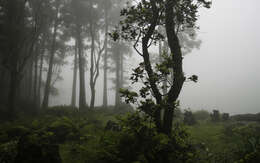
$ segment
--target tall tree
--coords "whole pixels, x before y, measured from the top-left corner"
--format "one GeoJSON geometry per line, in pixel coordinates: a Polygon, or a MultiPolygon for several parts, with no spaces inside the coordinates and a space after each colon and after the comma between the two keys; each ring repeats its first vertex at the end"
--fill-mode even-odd
{"type": "Polygon", "coordinates": [[[41,4],[43,3],[38,3],[37,8],[39,9],[33,15],[34,7],[36,7],[31,5],[30,1],[10,0],[1,2],[1,10],[3,11],[2,28],[0,36],[2,36],[5,43],[1,48],[1,55],[3,53],[2,64],[8,71],[10,75],[10,80],[8,98],[8,106],[11,117],[14,112],[15,106],[17,103],[17,97],[20,84],[23,77],[23,72],[28,62],[31,58],[33,54],[33,50],[36,43],[41,32],[41,30],[44,26],[44,18],[38,14],[41,10],[43,6],[41,4]]]}
{"type": "Polygon", "coordinates": [[[112,59],[114,67],[110,67],[111,71],[114,72],[115,72],[115,77],[114,81],[115,87],[114,86],[115,94],[115,106],[117,107],[121,104],[121,100],[119,92],[120,88],[123,88],[124,80],[124,69],[123,62],[126,57],[126,56],[131,54],[131,51],[129,46],[127,42],[121,41],[117,41],[119,42],[111,42],[110,53],[110,58],[112,59]]]}
{"type": "Polygon", "coordinates": [[[87,107],[86,96],[85,75],[86,59],[84,55],[85,43],[85,38],[87,34],[87,33],[86,29],[89,23],[89,13],[90,9],[91,9],[88,1],[80,0],[69,0],[65,9],[64,17],[66,25],[68,29],[71,33],[71,37],[75,40],[76,44],[77,53],[78,57],[77,56],[78,61],[79,79],[79,109],[83,109],[87,107]]]}
{"type": "Polygon", "coordinates": [[[42,104],[42,108],[47,108],[49,104],[49,98],[51,86],[52,76],[54,61],[55,54],[56,50],[57,34],[58,28],[59,28],[60,18],[61,3],[60,2],[62,1],[56,1],[56,3],[54,3],[54,13],[53,11],[54,16],[52,21],[53,23],[53,29],[51,42],[50,55],[49,61],[48,66],[49,64],[48,70],[47,77],[45,85],[44,95],[42,104]]]}
{"type": "Polygon", "coordinates": [[[71,101],[71,106],[74,107],[76,106],[76,87],[77,79],[78,63],[78,59],[77,55],[78,55],[77,43],[75,39],[75,45],[74,50],[75,48],[74,61],[73,76],[72,92],[71,101]]]}
{"type": "MultiPolygon", "coordinates": [[[[139,91],[140,96],[144,98],[141,102],[139,109],[152,117],[156,125],[157,131],[171,136],[173,116],[176,107],[176,103],[184,82],[186,79],[183,72],[182,63],[183,57],[180,42],[178,36],[178,32],[189,27],[194,27],[198,16],[197,12],[199,7],[202,6],[209,8],[211,3],[204,0],[181,0],[183,1],[175,0],[167,0],[163,1],[159,0],[145,0],[132,5],[129,7],[122,10],[120,14],[126,17],[121,24],[121,34],[115,31],[115,32],[111,34],[116,41],[120,36],[125,39],[134,41],[134,47],[143,60],[139,67],[135,69],[132,78],[134,82],[136,82],[141,79],[144,81],[144,87],[139,91]],[[171,53],[170,56],[166,57],[162,63],[157,65],[154,67],[151,65],[149,47],[159,41],[165,39],[158,29],[160,25],[166,28],[166,36],[169,48],[171,53]],[[170,73],[171,70],[174,76],[169,89],[166,95],[161,94],[162,88],[159,87],[161,83],[170,73]],[[137,48],[138,44],[141,44],[141,51],[137,48]],[[150,93],[154,98],[149,98],[150,93]]],[[[134,98],[139,95],[135,92],[130,94],[128,90],[123,90],[121,91],[127,99],[134,102],[134,98]]],[[[187,78],[195,81],[198,79],[195,76],[187,78]]],[[[169,162],[166,157],[164,162],[169,162]]]]}

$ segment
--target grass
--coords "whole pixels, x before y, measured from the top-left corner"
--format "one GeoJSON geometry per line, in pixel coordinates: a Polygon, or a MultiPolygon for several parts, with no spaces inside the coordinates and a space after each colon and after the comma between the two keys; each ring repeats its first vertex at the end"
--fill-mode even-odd
{"type": "Polygon", "coordinates": [[[208,147],[211,152],[215,153],[219,153],[223,152],[223,149],[227,149],[227,145],[223,140],[223,134],[224,124],[222,123],[217,123],[207,122],[209,123],[204,122],[203,123],[197,124],[196,125],[187,127],[187,131],[189,132],[191,136],[191,140],[195,143],[203,143],[208,147]]]}

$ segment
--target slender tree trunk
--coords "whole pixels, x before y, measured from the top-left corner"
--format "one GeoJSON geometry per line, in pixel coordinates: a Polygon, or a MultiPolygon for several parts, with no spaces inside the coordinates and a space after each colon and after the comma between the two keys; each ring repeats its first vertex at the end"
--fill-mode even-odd
{"type": "Polygon", "coordinates": [[[37,107],[38,107],[38,105],[37,98],[38,100],[37,94],[38,96],[37,92],[38,80],[37,81],[38,77],[38,58],[39,52],[38,48],[40,47],[37,47],[35,59],[34,66],[34,83],[33,87],[34,85],[33,92],[33,98],[34,106],[37,107]]]}
{"type": "Polygon", "coordinates": [[[108,36],[107,38],[108,32],[108,22],[107,13],[107,9],[105,9],[105,34],[106,32],[105,39],[105,46],[104,61],[104,77],[103,81],[104,79],[103,83],[104,81],[103,94],[103,107],[106,108],[107,108],[108,103],[107,96],[108,96],[107,89],[107,68],[108,66],[107,61],[107,57],[108,47],[107,49],[108,41],[108,36]]]}
{"type": "Polygon", "coordinates": [[[83,47],[81,35],[81,28],[78,24],[77,31],[77,41],[78,45],[79,67],[79,87],[80,85],[79,94],[79,109],[83,109],[86,108],[87,104],[86,105],[86,100],[85,83],[85,70],[84,72],[85,66],[85,60],[83,56],[83,52],[82,49],[83,47]]]}
{"type": "MultiPolygon", "coordinates": [[[[116,60],[116,82],[115,97],[115,105],[117,108],[120,104],[120,97],[119,93],[120,85],[120,58],[119,54],[116,54],[117,59],[116,60]]],[[[118,51],[117,53],[119,53],[118,51]]]]}
{"type": "Polygon", "coordinates": [[[90,28],[91,32],[90,30],[91,34],[90,32],[91,36],[91,60],[90,75],[90,83],[91,93],[91,97],[90,108],[92,109],[94,108],[95,100],[95,90],[94,75],[94,54],[95,44],[94,46],[95,42],[95,38],[92,23],[90,28]]]}
{"type": "Polygon", "coordinates": [[[42,106],[42,108],[47,108],[49,103],[49,97],[51,85],[52,74],[53,70],[53,65],[55,53],[56,43],[57,28],[58,26],[57,20],[55,20],[54,25],[54,31],[52,40],[52,44],[50,53],[49,66],[47,75],[47,79],[45,85],[44,96],[42,106]]]}
{"type": "Polygon", "coordinates": [[[38,108],[40,106],[41,102],[41,98],[42,94],[41,96],[42,81],[42,76],[43,66],[43,62],[44,50],[43,48],[43,53],[42,51],[40,61],[39,76],[38,82],[37,97],[37,102],[38,108]]]}
{"type": "Polygon", "coordinates": [[[15,73],[15,70],[13,70],[11,71],[10,80],[9,91],[8,100],[9,116],[8,118],[11,119],[15,118],[14,117],[15,109],[17,98],[17,94],[19,83],[18,75],[16,71],[15,73]]]}
{"type": "Polygon", "coordinates": [[[75,41],[75,48],[74,63],[73,78],[72,90],[71,105],[73,107],[77,106],[76,105],[76,86],[77,84],[76,85],[77,79],[77,73],[78,61],[77,57],[78,59],[77,54],[78,56],[77,51],[78,51],[77,48],[77,41],[75,41]]]}
{"type": "MultiPolygon", "coordinates": [[[[165,75],[165,80],[163,82],[163,93],[164,95],[167,94],[167,75],[165,75]]],[[[164,40],[163,49],[163,54],[168,55],[168,45],[166,40],[164,40]]]]}
{"type": "Polygon", "coordinates": [[[120,85],[120,88],[123,88],[124,78],[124,73],[123,60],[123,55],[120,55],[120,83],[119,81],[120,85]]]}
{"type": "Polygon", "coordinates": [[[28,64],[27,71],[27,75],[24,77],[26,77],[25,81],[26,87],[25,91],[26,90],[24,93],[26,93],[26,96],[22,95],[21,95],[24,99],[22,100],[32,101],[33,83],[33,59],[30,59],[28,64]]]}

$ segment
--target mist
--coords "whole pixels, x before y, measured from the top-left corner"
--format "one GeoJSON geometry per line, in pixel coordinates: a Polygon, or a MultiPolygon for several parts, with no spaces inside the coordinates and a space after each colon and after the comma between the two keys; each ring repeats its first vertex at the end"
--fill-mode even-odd
{"type": "Polygon", "coordinates": [[[228,162],[255,163],[260,162],[260,74],[260,55],[259,37],[260,21],[258,17],[260,9],[260,0],[243,1],[239,0],[113,0],[0,0],[0,163],[177,163],[230,163],[228,162]]]}
{"type": "MultiPolygon", "coordinates": [[[[200,49],[195,49],[184,57],[184,70],[185,74],[196,74],[199,78],[198,83],[185,83],[180,96],[181,107],[185,109],[189,108],[193,110],[198,110],[202,109],[210,111],[217,109],[223,112],[228,112],[232,114],[247,113],[255,113],[259,112],[260,100],[260,87],[258,83],[260,82],[260,76],[258,72],[260,69],[259,60],[260,62],[260,48],[258,44],[258,40],[260,36],[259,32],[257,32],[260,27],[260,19],[256,18],[260,4],[257,0],[253,0],[248,3],[244,3],[233,0],[220,0],[214,1],[210,10],[201,9],[200,14],[200,18],[197,23],[200,28],[198,32],[198,37],[202,42],[200,49]]],[[[64,79],[57,84],[60,91],[60,94],[52,99],[51,105],[69,105],[70,103],[72,80],[72,65],[66,65],[61,72],[64,79]]],[[[131,70],[136,67],[141,60],[137,53],[133,52],[134,53],[128,61],[129,66],[127,76],[131,75],[131,70]]],[[[98,96],[102,97],[102,74],[101,74],[96,87],[98,96]]],[[[109,95],[109,104],[114,105],[114,93],[110,88],[109,95]]],[[[102,105],[102,98],[96,98],[96,105],[102,105]]],[[[87,99],[90,99],[89,91],[87,91],[87,99]]],[[[72,64],[72,57],[67,61],[72,64]]],[[[156,46],[151,50],[157,52],[156,46]]],[[[108,85],[112,86],[111,80],[108,85]]],[[[113,73],[109,75],[113,78],[113,73]]],[[[87,75],[86,80],[88,80],[89,75],[87,75]]],[[[87,90],[91,89],[87,87],[87,90]]]]}

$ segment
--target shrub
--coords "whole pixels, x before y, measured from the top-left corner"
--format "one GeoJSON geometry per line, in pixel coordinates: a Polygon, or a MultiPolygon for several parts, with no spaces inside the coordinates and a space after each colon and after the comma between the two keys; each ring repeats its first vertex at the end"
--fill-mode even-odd
{"type": "Polygon", "coordinates": [[[183,162],[197,159],[196,151],[194,147],[189,142],[189,137],[183,127],[177,124],[175,125],[171,136],[166,135],[162,133],[158,133],[156,130],[155,125],[150,119],[142,116],[137,113],[119,119],[119,124],[121,125],[122,131],[114,133],[110,131],[106,132],[101,140],[101,145],[100,149],[105,149],[101,151],[100,158],[104,163],[134,163],[132,162],[148,163],[157,162],[155,163],[172,162],[183,162]]]}
{"type": "Polygon", "coordinates": [[[204,121],[210,119],[210,113],[208,111],[204,110],[197,110],[199,111],[195,111],[193,114],[196,120],[199,121],[204,121]]]}
{"type": "Polygon", "coordinates": [[[190,110],[185,110],[184,117],[184,124],[191,125],[197,124],[196,123],[196,121],[194,116],[190,110]]]}
{"type": "Polygon", "coordinates": [[[213,113],[209,116],[211,116],[211,120],[214,122],[219,122],[220,120],[220,114],[218,110],[213,110],[213,113]]]}

